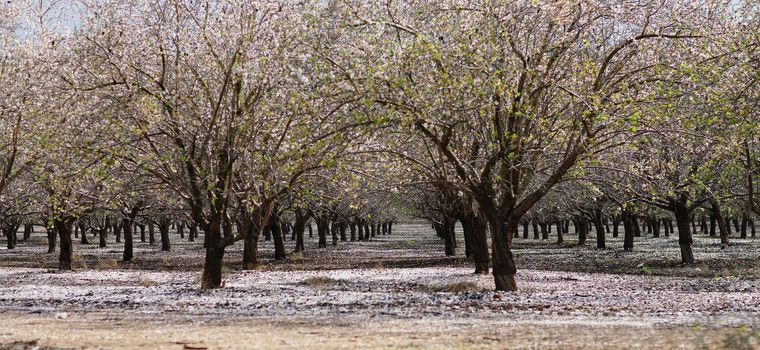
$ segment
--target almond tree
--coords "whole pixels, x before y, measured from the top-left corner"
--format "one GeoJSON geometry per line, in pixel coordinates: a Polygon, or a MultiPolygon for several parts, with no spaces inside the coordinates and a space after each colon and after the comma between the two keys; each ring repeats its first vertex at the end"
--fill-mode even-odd
{"type": "Polygon", "coordinates": [[[660,79],[660,71],[671,59],[670,50],[662,42],[693,38],[701,35],[693,26],[702,20],[703,8],[683,1],[615,3],[593,1],[571,2],[515,2],[441,1],[399,2],[381,4],[347,4],[343,5],[344,20],[352,35],[361,38],[343,51],[352,55],[357,63],[341,65],[362,87],[358,93],[371,95],[375,101],[433,142],[455,171],[458,188],[471,194],[488,220],[492,238],[493,273],[497,290],[516,290],[515,267],[510,248],[513,235],[523,215],[556,184],[564,179],[580,160],[594,157],[616,144],[617,137],[626,131],[636,106],[644,102],[635,98],[660,79]],[[463,153],[478,149],[478,161],[465,163],[463,153]]]}

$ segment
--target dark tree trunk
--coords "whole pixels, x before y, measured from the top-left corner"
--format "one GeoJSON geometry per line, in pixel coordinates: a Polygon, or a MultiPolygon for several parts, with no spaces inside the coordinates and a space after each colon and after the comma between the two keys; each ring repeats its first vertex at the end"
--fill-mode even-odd
{"type": "MultiPolygon", "coordinates": [[[[254,270],[258,265],[258,244],[260,237],[260,230],[254,222],[254,220],[251,214],[246,213],[242,219],[239,228],[243,237],[243,251],[242,270],[254,270]]],[[[264,226],[263,230],[268,230],[269,226],[264,226]]]]}
{"type": "Polygon", "coordinates": [[[673,210],[675,215],[679,238],[679,244],[681,251],[682,263],[687,264],[693,264],[695,261],[693,254],[692,247],[693,242],[690,230],[689,219],[689,211],[683,199],[671,199],[673,210]]]}
{"type": "Polygon", "coordinates": [[[280,220],[279,214],[274,209],[270,218],[270,223],[269,227],[273,238],[275,248],[275,252],[274,259],[278,261],[286,260],[286,254],[280,220]]]}
{"type": "Polygon", "coordinates": [[[195,223],[190,223],[188,226],[189,235],[188,233],[189,238],[189,242],[194,242],[198,235],[198,231],[197,226],[195,223]]]}
{"type": "MultiPolygon", "coordinates": [[[[670,233],[670,228],[668,224],[667,219],[663,218],[661,221],[664,228],[664,233],[666,237],[669,237],[670,233]]],[[[659,232],[658,232],[656,237],[659,237],[659,232]]]]}
{"type": "Polygon", "coordinates": [[[59,236],[60,242],[59,269],[66,271],[72,270],[72,265],[73,251],[71,235],[71,225],[74,220],[64,219],[65,220],[58,219],[54,219],[53,222],[55,229],[59,236]]]}
{"type": "MultiPolygon", "coordinates": [[[[444,250],[446,256],[455,256],[454,234],[455,220],[447,217],[444,217],[440,223],[434,223],[434,226],[439,237],[444,240],[444,250]]],[[[375,227],[373,224],[373,228],[375,227]]]]}
{"type": "Polygon", "coordinates": [[[389,221],[388,224],[388,235],[391,235],[392,234],[393,226],[393,221],[389,221]]]}
{"type": "Polygon", "coordinates": [[[22,241],[26,241],[29,240],[34,232],[34,226],[30,224],[25,224],[24,226],[24,230],[23,237],[22,241]]]}
{"type": "Polygon", "coordinates": [[[739,230],[738,230],[740,233],[740,238],[744,239],[747,238],[747,227],[748,219],[746,213],[743,213],[742,215],[741,222],[741,226],[739,230]]]}
{"type": "Polygon", "coordinates": [[[149,245],[151,245],[151,246],[155,245],[155,226],[153,222],[148,222],[148,233],[149,245]]]}
{"type": "Polygon", "coordinates": [[[356,234],[357,226],[355,221],[353,220],[351,220],[349,225],[350,233],[350,241],[356,241],[356,234]]]}
{"type": "Polygon", "coordinates": [[[105,226],[99,228],[99,233],[98,231],[99,239],[99,247],[104,249],[107,245],[107,240],[106,242],[108,230],[107,226],[105,226]]]}
{"type": "Polygon", "coordinates": [[[15,225],[11,224],[7,224],[3,227],[2,231],[5,236],[6,236],[7,240],[7,249],[11,250],[15,248],[16,246],[17,238],[17,234],[16,232],[17,228],[15,225]]]}
{"type": "Polygon", "coordinates": [[[309,234],[309,238],[313,238],[313,229],[310,221],[307,226],[309,234]]]}
{"type": "Polygon", "coordinates": [[[337,246],[338,242],[339,231],[338,224],[337,222],[333,221],[330,226],[330,231],[332,239],[332,244],[333,246],[337,246]]]}
{"type": "Polygon", "coordinates": [[[118,223],[114,223],[112,226],[115,237],[115,242],[117,243],[121,243],[122,239],[121,238],[121,228],[119,224],[118,223]]]}
{"type": "Polygon", "coordinates": [[[621,218],[616,216],[612,219],[612,223],[613,227],[612,234],[613,238],[618,238],[619,236],[619,226],[622,220],[621,218]]]}
{"type": "Polygon", "coordinates": [[[603,223],[603,218],[601,210],[596,210],[594,214],[594,219],[593,221],[596,233],[596,245],[597,249],[606,249],[606,240],[605,229],[603,223]]]}
{"type": "Polygon", "coordinates": [[[559,246],[563,246],[564,244],[564,231],[565,231],[563,222],[562,221],[558,221],[557,234],[557,243],[559,246]]]}
{"type": "Polygon", "coordinates": [[[88,245],[89,241],[87,237],[87,231],[90,229],[87,224],[83,222],[79,222],[78,225],[80,229],[81,234],[81,238],[80,243],[84,245],[88,245]]]}
{"type": "Polygon", "coordinates": [[[641,237],[641,230],[639,221],[639,217],[636,215],[634,215],[632,216],[633,220],[632,220],[634,232],[635,237],[641,237]]]}
{"type": "Polygon", "coordinates": [[[488,216],[489,225],[491,229],[492,246],[493,273],[496,291],[516,291],[517,287],[515,279],[516,267],[510,247],[513,234],[517,227],[517,224],[507,224],[504,218],[492,211],[488,216]]]}
{"type": "Polygon", "coordinates": [[[142,224],[136,224],[140,231],[140,239],[141,243],[145,243],[147,239],[146,238],[146,230],[145,232],[146,225],[142,224]]]}
{"type": "Polygon", "coordinates": [[[578,231],[578,245],[580,246],[585,245],[589,231],[589,226],[587,220],[584,218],[579,218],[575,221],[575,225],[578,231]]]}
{"type": "Polygon", "coordinates": [[[171,222],[167,219],[160,219],[158,223],[159,233],[160,231],[162,251],[170,251],[171,247],[169,234],[171,222]]]}
{"type": "Polygon", "coordinates": [[[327,248],[327,236],[329,229],[329,221],[323,217],[316,218],[317,223],[318,245],[319,248],[327,248]]]}
{"type": "MultiPolygon", "coordinates": [[[[715,218],[719,228],[721,245],[722,248],[726,248],[729,244],[728,239],[730,224],[725,219],[722,214],[721,207],[717,201],[711,201],[711,207],[712,213],[715,218]]],[[[680,231],[680,225],[679,228],[680,231]]]]}
{"type": "Polygon", "coordinates": [[[540,222],[539,225],[540,227],[542,240],[548,240],[549,236],[547,228],[547,223],[543,222],[540,222]]]}
{"type": "Polygon", "coordinates": [[[473,212],[470,212],[463,216],[461,221],[465,237],[469,237],[469,243],[475,267],[475,274],[487,274],[489,271],[489,264],[490,260],[487,242],[487,236],[486,232],[487,226],[487,221],[473,212]]]}
{"type": "Polygon", "coordinates": [[[54,253],[56,249],[56,245],[57,233],[55,225],[53,223],[53,226],[47,228],[48,248],[48,253],[54,253]]]}
{"type": "Polygon", "coordinates": [[[635,232],[633,222],[635,220],[631,214],[624,211],[622,215],[622,219],[624,228],[624,251],[633,251],[634,243],[635,232]]]}
{"type": "MultiPolygon", "coordinates": [[[[340,232],[340,239],[343,243],[344,242],[348,240],[347,235],[347,225],[345,221],[341,222],[340,222],[338,227],[340,232]]],[[[385,233],[383,234],[387,234],[387,224],[385,227],[385,233]]]]}
{"type": "Polygon", "coordinates": [[[185,224],[181,222],[177,224],[177,231],[180,236],[181,239],[184,239],[185,237],[184,231],[185,225],[185,224]]]}
{"type": "Polygon", "coordinates": [[[364,236],[364,240],[369,241],[371,236],[370,233],[370,226],[371,226],[368,220],[365,220],[364,223],[364,231],[365,235],[364,236]]]}
{"type": "Polygon", "coordinates": [[[710,215],[710,227],[709,236],[711,237],[715,237],[716,235],[716,218],[712,215],[710,215]]]}
{"type": "Polygon", "coordinates": [[[122,222],[124,237],[124,242],[123,261],[128,262],[132,261],[133,257],[133,222],[131,219],[125,218],[122,222]]]}
{"type": "Polygon", "coordinates": [[[293,231],[296,237],[295,252],[302,252],[305,250],[304,243],[304,239],[305,227],[307,219],[301,211],[302,210],[296,210],[295,213],[296,216],[293,231]]]}
{"type": "Polygon", "coordinates": [[[703,234],[707,234],[708,232],[708,227],[707,222],[704,216],[701,216],[700,221],[700,227],[701,231],[703,234]]]}
{"type": "Polygon", "coordinates": [[[201,279],[201,287],[204,289],[213,289],[222,287],[222,277],[223,261],[225,250],[222,240],[221,231],[221,218],[217,218],[207,225],[204,225],[204,234],[209,236],[208,246],[206,249],[204,267],[201,279]]]}
{"type": "Polygon", "coordinates": [[[523,228],[523,233],[522,238],[527,240],[529,236],[529,229],[530,225],[529,221],[526,220],[522,222],[523,228]]]}
{"type": "Polygon", "coordinates": [[[538,224],[537,220],[532,220],[533,235],[533,239],[537,241],[540,237],[538,228],[538,224]]]}

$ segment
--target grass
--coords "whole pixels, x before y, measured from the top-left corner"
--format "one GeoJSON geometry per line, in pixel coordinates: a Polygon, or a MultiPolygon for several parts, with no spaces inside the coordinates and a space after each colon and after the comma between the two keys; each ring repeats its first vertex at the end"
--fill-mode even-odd
{"type": "Polygon", "coordinates": [[[459,293],[472,292],[479,292],[484,290],[484,288],[479,287],[477,283],[466,281],[460,281],[458,282],[453,282],[441,285],[433,285],[427,286],[426,291],[431,292],[459,293]]]}
{"type": "Polygon", "coordinates": [[[325,276],[316,276],[314,277],[310,277],[302,281],[302,284],[306,285],[313,289],[323,289],[340,284],[346,283],[345,281],[325,276]]]}
{"type": "Polygon", "coordinates": [[[118,269],[122,266],[121,265],[119,261],[114,259],[101,259],[97,260],[93,268],[97,270],[103,270],[118,269]]]}

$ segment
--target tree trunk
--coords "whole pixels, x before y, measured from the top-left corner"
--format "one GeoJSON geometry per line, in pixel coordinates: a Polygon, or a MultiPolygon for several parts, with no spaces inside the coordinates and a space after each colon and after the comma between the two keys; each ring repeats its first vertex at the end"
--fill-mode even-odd
{"type": "Polygon", "coordinates": [[[538,228],[538,224],[537,220],[532,220],[533,235],[533,239],[537,241],[540,237],[538,228]]]}
{"type": "Polygon", "coordinates": [[[81,234],[81,238],[80,243],[84,245],[88,245],[89,241],[87,237],[87,232],[89,228],[87,224],[83,222],[79,222],[78,225],[80,229],[81,234]]]}
{"type": "Polygon", "coordinates": [[[455,226],[456,220],[445,216],[441,225],[441,232],[442,232],[445,245],[445,256],[453,256],[456,254],[455,235],[455,226]]]}
{"type": "Polygon", "coordinates": [[[317,223],[318,245],[319,248],[327,248],[327,236],[329,229],[329,221],[323,217],[316,218],[317,223]]]}
{"type": "Polygon", "coordinates": [[[578,231],[578,245],[581,246],[585,245],[587,238],[589,227],[587,220],[584,218],[578,218],[575,222],[576,227],[578,231]]]}
{"type": "Polygon", "coordinates": [[[304,240],[305,226],[307,220],[304,215],[300,210],[296,210],[295,213],[296,217],[293,229],[294,234],[296,235],[296,239],[295,252],[303,252],[305,249],[304,244],[304,240]]]}
{"type": "Polygon", "coordinates": [[[748,219],[746,213],[742,213],[741,222],[741,226],[739,230],[738,230],[740,233],[740,238],[744,239],[747,238],[747,227],[748,219]]]}
{"type": "Polygon", "coordinates": [[[548,240],[549,236],[547,228],[547,223],[543,222],[540,222],[539,225],[540,227],[542,240],[548,240]]]}
{"type": "Polygon", "coordinates": [[[606,239],[605,228],[603,224],[603,216],[601,210],[596,210],[594,214],[594,218],[593,223],[595,228],[596,238],[596,245],[597,249],[606,249],[606,239]]]}
{"type": "Polygon", "coordinates": [[[121,243],[122,239],[121,238],[121,231],[120,227],[118,223],[114,223],[112,226],[113,231],[115,236],[115,239],[116,243],[121,243]]]}
{"type": "Polygon", "coordinates": [[[48,248],[48,253],[54,253],[56,249],[56,237],[58,233],[57,232],[54,223],[53,226],[47,228],[48,248]]]}
{"type": "Polygon", "coordinates": [[[332,238],[332,244],[333,246],[337,246],[338,242],[338,238],[339,232],[338,223],[334,221],[333,221],[330,226],[330,231],[332,238]]]}
{"type": "Polygon", "coordinates": [[[145,228],[147,227],[143,224],[137,224],[138,229],[139,227],[140,233],[140,239],[141,243],[145,243],[146,241],[146,233],[145,228]]]}
{"type": "Polygon", "coordinates": [[[715,237],[716,235],[716,219],[712,214],[710,217],[710,227],[709,236],[711,237],[715,237]]]}
{"type": "Polygon", "coordinates": [[[269,225],[270,229],[274,242],[275,247],[275,251],[274,260],[281,261],[286,259],[286,254],[282,232],[281,226],[281,222],[280,217],[278,212],[277,214],[277,209],[273,209],[269,221],[269,225]]]}
{"type": "MultiPolygon", "coordinates": [[[[728,239],[730,223],[726,222],[725,218],[723,217],[720,205],[717,201],[711,201],[711,207],[712,213],[715,218],[719,228],[721,245],[724,250],[729,244],[728,239]]],[[[680,231],[680,225],[679,228],[680,231]]]]}
{"type": "Polygon", "coordinates": [[[349,225],[350,233],[350,241],[356,241],[356,232],[357,226],[355,221],[353,220],[351,220],[349,225]]]}
{"type": "Polygon", "coordinates": [[[201,278],[201,287],[204,289],[213,289],[222,287],[222,276],[223,262],[226,246],[223,240],[222,233],[222,229],[226,234],[233,229],[229,224],[222,219],[224,214],[220,213],[209,222],[201,226],[206,236],[208,236],[208,247],[207,245],[203,272],[201,278]]]}
{"type": "Polygon", "coordinates": [[[184,239],[185,237],[184,231],[185,225],[185,224],[181,222],[177,224],[177,231],[180,236],[181,239],[184,239]]]}
{"type": "Polygon", "coordinates": [[[15,248],[17,240],[17,234],[14,228],[17,229],[14,224],[6,224],[3,228],[3,234],[6,236],[7,240],[7,249],[10,250],[15,248]]]}
{"type": "MultiPolygon", "coordinates": [[[[340,233],[340,240],[343,242],[347,241],[347,225],[345,221],[341,221],[338,226],[340,233]]],[[[387,224],[385,227],[385,233],[383,234],[387,234],[387,224]]]]}
{"type": "Polygon", "coordinates": [[[59,236],[60,241],[59,270],[68,271],[72,270],[72,265],[73,251],[71,235],[71,224],[74,220],[68,220],[54,219],[53,222],[55,229],[59,236]]]}
{"type": "Polygon", "coordinates": [[[99,233],[98,231],[99,239],[99,247],[104,249],[107,245],[107,240],[106,242],[107,237],[107,233],[108,231],[107,226],[105,226],[99,228],[99,233]]]}
{"type": "Polygon", "coordinates": [[[682,263],[687,264],[693,264],[695,261],[693,254],[692,247],[693,242],[690,231],[689,218],[689,212],[683,200],[671,199],[671,201],[675,215],[679,238],[679,243],[682,259],[682,263]]]}
{"type": "MultiPolygon", "coordinates": [[[[239,228],[244,238],[243,241],[243,251],[242,270],[254,270],[258,265],[258,244],[260,237],[260,230],[255,224],[251,214],[246,213],[244,218],[241,219],[242,224],[239,228]]],[[[262,229],[267,230],[269,229],[268,225],[262,229]]]]}
{"type": "Polygon", "coordinates": [[[171,222],[167,219],[160,219],[158,223],[159,233],[160,231],[162,251],[170,251],[171,247],[169,234],[171,222]]]}
{"type": "Polygon", "coordinates": [[[619,226],[621,221],[622,221],[620,217],[616,216],[612,219],[613,230],[612,228],[612,234],[613,238],[618,238],[619,236],[619,226]]]}
{"type": "Polygon", "coordinates": [[[24,230],[23,237],[22,241],[26,241],[30,239],[32,234],[34,233],[34,226],[30,224],[25,224],[24,226],[24,230]]]}
{"type": "Polygon", "coordinates": [[[487,236],[486,232],[487,226],[487,221],[473,212],[470,212],[463,216],[461,221],[465,237],[469,237],[471,254],[475,265],[475,274],[488,274],[489,270],[489,264],[490,260],[487,242],[487,236]]]}
{"type": "Polygon", "coordinates": [[[622,215],[622,219],[624,228],[624,251],[633,251],[634,243],[635,232],[633,222],[634,219],[631,214],[624,211],[622,215]]]}
{"type": "Polygon", "coordinates": [[[515,279],[516,267],[510,247],[511,245],[511,238],[517,225],[508,225],[503,217],[495,213],[488,213],[490,229],[491,227],[492,247],[493,273],[496,291],[516,291],[517,287],[515,279]]]}
{"type": "Polygon", "coordinates": [[[126,218],[122,220],[122,222],[124,237],[124,242],[123,261],[128,262],[132,261],[133,257],[133,223],[132,219],[126,218]]]}
{"type": "Polygon", "coordinates": [[[148,233],[149,245],[151,245],[151,246],[155,245],[155,226],[153,222],[148,222],[148,233]]]}

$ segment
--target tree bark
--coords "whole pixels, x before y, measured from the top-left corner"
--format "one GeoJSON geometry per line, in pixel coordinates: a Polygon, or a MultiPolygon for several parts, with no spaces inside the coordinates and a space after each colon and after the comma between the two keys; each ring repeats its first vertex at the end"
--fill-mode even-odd
{"type": "Polygon", "coordinates": [[[276,208],[272,210],[271,215],[269,219],[269,225],[270,229],[274,242],[275,248],[275,252],[274,259],[278,261],[286,260],[286,254],[282,232],[281,226],[281,222],[279,214],[276,208]]]}
{"type": "Polygon", "coordinates": [[[72,270],[72,265],[73,251],[71,235],[71,225],[74,221],[70,219],[54,219],[53,222],[54,227],[59,236],[60,242],[59,265],[59,270],[68,271],[72,270]]]}
{"type": "Polygon", "coordinates": [[[493,273],[496,291],[516,291],[517,287],[515,279],[516,267],[510,247],[513,234],[516,229],[516,225],[506,223],[503,217],[495,213],[489,213],[488,216],[489,225],[491,229],[492,246],[493,273]]]}
{"type": "Polygon", "coordinates": [[[153,222],[151,221],[149,222],[148,223],[148,233],[149,245],[153,246],[154,244],[155,246],[155,226],[153,222]]]}
{"type": "Polygon", "coordinates": [[[634,243],[634,239],[635,235],[633,221],[634,219],[630,213],[623,211],[622,215],[622,219],[624,228],[624,251],[633,251],[634,243]]]}
{"type": "Polygon", "coordinates": [[[684,200],[672,198],[671,201],[676,220],[679,237],[679,243],[683,264],[693,264],[695,261],[693,254],[692,247],[693,242],[690,230],[689,219],[689,211],[684,200]]]}
{"type": "Polygon", "coordinates": [[[163,218],[159,219],[158,226],[160,234],[161,240],[162,251],[170,251],[171,247],[169,234],[171,223],[169,219],[163,218]]]}
{"type": "Polygon", "coordinates": [[[471,254],[475,265],[475,274],[488,274],[489,270],[489,264],[490,260],[487,242],[487,236],[486,232],[487,226],[487,221],[473,212],[469,212],[462,217],[461,221],[465,237],[469,237],[471,254]]]}
{"type": "Polygon", "coordinates": [[[132,261],[133,257],[133,234],[132,221],[126,218],[122,220],[122,227],[124,236],[124,240],[123,261],[128,262],[132,261]]]}
{"type": "Polygon", "coordinates": [[[57,234],[56,228],[54,223],[52,227],[47,227],[48,249],[48,253],[54,253],[56,249],[56,237],[58,233],[57,234]]]}
{"type": "Polygon", "coordinates": [[[595,210],[594,215],[594,219],[593,221],[596,233],[596,245],[597,249],[606,249],[606,234],[605,228],[603,222],[603,215],[601,210],[595,210]]]}

